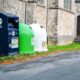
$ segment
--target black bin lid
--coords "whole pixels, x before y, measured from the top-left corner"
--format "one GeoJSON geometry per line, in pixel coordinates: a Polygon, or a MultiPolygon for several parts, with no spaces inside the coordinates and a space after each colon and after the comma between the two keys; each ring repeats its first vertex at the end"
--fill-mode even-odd
{"type": "Polygon", "coordinates": [[[16,17],[18,18],[19,17],[11,13],[1,12],[3,13],[0,13],[1,14],[2,14],[8,17],[13,17],[11,18],[16,17]]]}

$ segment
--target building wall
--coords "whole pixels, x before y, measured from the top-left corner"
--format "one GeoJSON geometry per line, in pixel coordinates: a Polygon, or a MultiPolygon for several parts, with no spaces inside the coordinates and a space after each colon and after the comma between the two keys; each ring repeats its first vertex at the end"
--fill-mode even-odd
{"type": "Polygon", "coordinates": [[[33,16],[33,22],[38,23],[45,27],[47,31],[48,35],[48,43],[49,45],[54,44],[57,42],[57,38],[56,40],[57,37],[57,33],[56,35],[57,31],[56,32],[57,28],[56,26],[57,24],[57,9],[55,9],[57,4],[56,5],[57,0],[48,0],[48,2],[47,4],[47,0],[42,0],[42,2],[43,3],[39,2],[34,5],[33,16]]]}
{"type": "Polygon", "coordinates": [[[46,8],[43,6],[36,5],[33,16],[33,20],[34,24],[35,22],[41,24],[45,29],[46,27],[46,16],[47,16],[46,12],[46,8]]]}
{"type": "Polygon", "coordinates": [[[73,1],[72,4],[72,10],[71,12],[64,10],[64,5],[63,0],[33,0],[35,1],[31,0],[25,0],[21,1],[17,0],[4,0],[4,3],[3,0],[0,0],[0,12],[8,12],[18,15],[20,17],[20,21],[22,22],[26,22],[28,24],[37,23],[38,23],[45,27],[47,31],[48,35],[48,42],[50,45],[53,44],[67,44],[72,43],[72,42],[74,38],[74,32],[75,34],[74,28],[75,30],[74,23],[74,9],[75,5],[74,4],[74,0],[71,1],[73,1]],[[26,12],[25,10],[26,8],[26,12]],[[26,21],[25,20],[26,17],[26,21]]]}
{"type": "Polygon", "coordinates": [[[60,45],[64,45],[72,43],[74,41],[75,33],[75,26],[74,21],[75,23],[75,17],[73,13],[70,13],[63,10],[58,10],[58,22],[57,31],[58,39],[58,43],[56,44],[60,45]]]}
{"type": "Polygon", "coordinates": [[[48,39],[48,44],[50,45],[57,44],[57,30],[58,16],[58,8],[57,10],[58,6],[58,0],[48,0],[48,17],[47,15],[48,18],[47,25],[48,39]]]}
{"type": "Polygon", "coordinates": [[[58,19],[57,32],[58,40],[57,44],[60,45],[64,45],[69,44],[73,42],[75,37],[75,2],[76,1],[72,0],[72,5],[70,6],[72,6],[70,11],[65,9],[64,8],[64,0],[59,0],[58,5],[58,19]]]}
{"type": "Polygon", "coordinates": [[[77,32],[77,19],[79,15],[80,17],[80,0],[75,0],[75,33],[76,39],[78,37],[77,32]]]}
{"type": "Polygon", "coordinates": [[[77,16],[80,15],[80,3],[76,3],[76,12],[77,16]]]}
{"type": "MultiPolygon", "coordinates": [[[[27,2],[27,6],[26,9],[27,7],[26,12],[27,19],[26,20],[28,21],[25,21],[29,24],[35,23],[39,23],[43,25],[45,28],[46,26],[46,11],[47,1],[45,0],[33,0],[36,2],[27,2]]],[[[29,1],[30,1],[31,0],[29,0],[29,1]]]]}
{"type": "Polygon", "coordinates": [[[77,36],[77,17],[80,16],[80,2],[78,3],[76,3],[75,6],[75,36],[77,36]]]}
{"type": "Polygon", "coordinates": [[[27,3],[26,6],[26,23],[28,24],[32,24],[33,22],[33,17],[35,5],[35,3],[27,3]]]}
{"type": "Polygon", "coordinates": [[[51,46],[52,43],[52,45],[57,43],[57,10],[55,9],[49,9],[48,12],[48,23],[47,27],[48,37],[48,42],[51,46]]]}
{"type": "Polygon", "coordinates": [[[20,17],[20,21],[24,22],[25,18],[25,3],[21,2],[17,0],[4,0],[4,3],[3,0],[1,0],[0,3],[0,12],[7,12],[12,13],[20,17]]]}
{"type": "MultiPolygon", "coordinates": [[[[74,10],[76,10],[75,19],[76,25],[75,23],[76,29],[77,32],[77,19],[79,15],[80,17],[80,0],[76,0],[76,4],[74,5],[76,5],[76,9],[74,10]]],[[[76,31],[76,35],[77,37],[77,33],[76,31]]]]}
{"type": "MultiPolygon", "coordinates": [[[[64,0],[58,0],[58,8],[65,10],[64,7],[64,0]]],[[[72,0],[72,1],[71,5],[72,3],[71,8],[71,12],[75,12],[75,0],[72,0]]],[[[67,11],[67,10],[66,9],[66,11],[67,11]]]]}

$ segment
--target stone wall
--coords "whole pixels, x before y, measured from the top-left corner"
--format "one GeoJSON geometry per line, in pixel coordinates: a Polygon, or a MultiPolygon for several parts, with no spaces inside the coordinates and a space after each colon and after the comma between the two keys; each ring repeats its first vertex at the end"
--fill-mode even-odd
{"type": "Polygon", "coordinates": [[[47,15],[46,8],[43,6],[36,5],[34,12],[33,18],[34,20],[32,21],[40,24],[45,28],[46,28],[46,19],[47,15]]]}
{"type": "Polygon", "coordinates": [[[75,36],[77,36],[77,17],[80,16],[80,3],[76,3],[75,6],[75,36]]]}
{"type": "Polygon", "coordinates": [[[32,24],[33,22],[33,17],[35,5],[35,3],[27,3],[26,6],[26,23],[28,24],[32,24]]]}
{"type": "Polygon", "coordinates": [[[58,19],[57,32],[57,44],[60,45],[66,45],[72,43],[74,40],[76,32],[75,19],[75,0],[72,0],[72,1],[71,9],[70,10],[66,9],[64,9],[64,0],[58,0],[58,19]]]}
{"type": "Polygon", "coordinates": [[[20,17],[20,21],[25,22],[25,3],[22,2],[17,0],[4,0],[4,1],[3,3],[3,0],[1,1],[0,2],[0,12],[5,12],[12,13],[20,17]]]}
{"type": "Polygon", "coordinates": [[[75,33],[75,17],[73,13],[70,13],[66,11],[62,10],[58,10],[58,22],[57,31],[58,39],[58,43],[56,44],[63,45],[64,45],[72,43],[74,41],[75,33]]]}
{"type": "MultiPolygon", "coordinates": [[[[53,43],[58,44],[56,43],[61,44],[68,44],[72,42],[74,38],[74,32],[75,34],[74,27],[74,14],[71,13],[65,10],[63,10],[62,10],[58,8],[62,8],[64,9],[63,0],[22,0],[23,1],[15,0],[0,0],[0,12],[7,12],[12,13],[20,17],[20,21],[22,22],[26,22],[27,24],[38,23],[45,27],[47,31],[48,35],[48,43],[51,44],[55,44],[53,43]],[[68,36],[69,38],[66,37],[68,36]],[[48,1],[48,3],[46,2],[48,1]],[[67,38],[67,42],[66,40],[67,38]]],[[[71,1],[73,1],[72,6],[73,6],[72,11],[73,13],[74,11],[74,0],[71,1]]]]}
{"type": "Polygon", "coordinates": [[[76,14],[77,16],[80,15],[80,3],[76,3],[76,14]]]}
{"type": "Polygon", "coordinates": [[[48,4],[47,5],[47,0],[35,0],[38,2],[36,3],[28,3],[28,7],[27,8],[28,10],[27,11],[29,15],[28,17],[27,15],[28,19],[27,22],[31,23],[29,24],[34,23],[38,23],[45,27],[47,31],[48,35],[48,42],[49,44],[53,44],[57,42],[57,33],[56,35],[57,31],[57,26],[56,28],[57,22],[57,9],[55,9],[57,6],[57,0],[48,0],[48,4]],[[30,19],[31,22],[29,22],[30,19]]]}
{"type": "Polygon", "coordinates": [[[51,44],[56,44],[57,42],[57,16],[58,18],[57,14],[57,10],[55,9],[49,9],[48,12],[48,23],[47,27],[48,37],[48,43],[51,44]]]}
{"type": "MultiPolygon", "coordinates": [[[[58,0],[58,8],[64,9],[64,0],[58,0]]],[[[71,12],[75,12],[75,0],[70,0],[72,1],[71,6],[71,12]]],[[[67,9],[66,10],[67,12],[67,9]]],[[[68,11],[69,11],[69,10],[68,9],[68,11]]]]}

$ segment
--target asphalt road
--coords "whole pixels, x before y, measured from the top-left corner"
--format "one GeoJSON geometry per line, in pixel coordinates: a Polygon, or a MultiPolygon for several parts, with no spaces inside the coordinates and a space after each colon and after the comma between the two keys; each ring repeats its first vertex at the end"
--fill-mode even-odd
{"type": "Polygon", "coordinates": [[[76,51],[72,52],[68,52],[64,54],[65,53],[63,53],[59,55],[53,56],[54,55],[45,58],[41,58],[35,61],[31,62],[20,63],[12,65],[0,65],[0,80],[80,80],[80,51],[76,51]]]}

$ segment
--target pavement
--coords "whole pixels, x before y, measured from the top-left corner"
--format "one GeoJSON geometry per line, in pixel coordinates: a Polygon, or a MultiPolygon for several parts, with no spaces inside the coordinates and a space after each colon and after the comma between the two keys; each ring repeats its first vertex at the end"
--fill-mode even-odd
{"type": "Polygon", "coordinates": [[[37,60],[30,62],[19,63],[15,64],[5,65],[0,65],[0,80],[80,80],[80,51],[71,51],[73,52],[69,52],[61,53],[60,54],[53,56],[55,55],[51,55],[47,57],[37,59],[37,60]]]}

